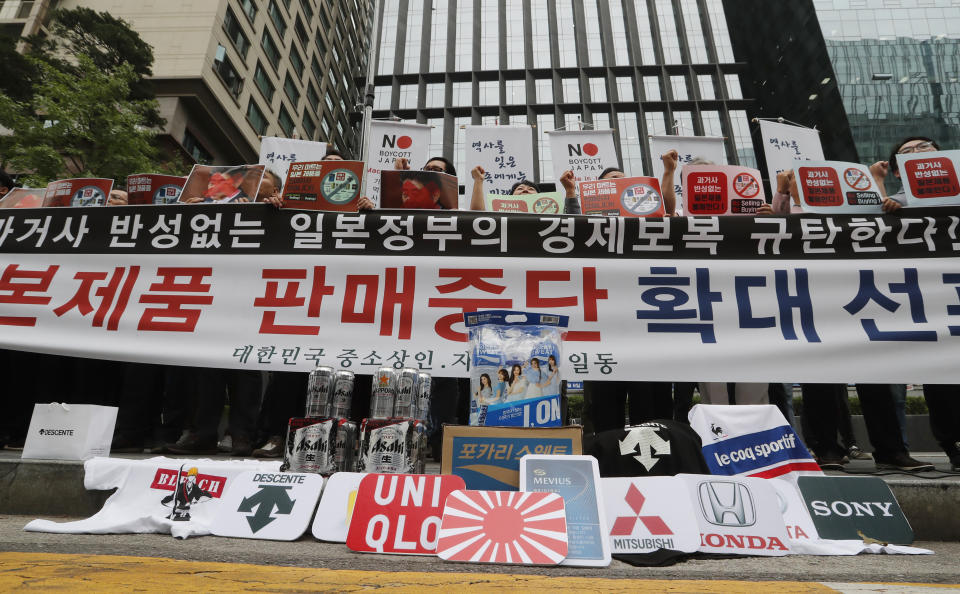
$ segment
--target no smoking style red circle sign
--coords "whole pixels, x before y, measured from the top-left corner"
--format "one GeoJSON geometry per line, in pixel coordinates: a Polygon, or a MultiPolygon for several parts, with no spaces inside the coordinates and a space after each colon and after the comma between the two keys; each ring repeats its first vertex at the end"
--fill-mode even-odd
{"type": "Polygon", "coordinates": [[[741,198],[752,198],[758,195],[760,190],[760,185],[756,178],[750,174],[745,172],[738,174],[734,180],[734,190],[741,198]]]}
{"type": "Polygon", "coordinates": [[[854,168],[847,168],[844,172],[844,181],[852,188],[861,191],[869,189],[870,185],[870,182],[867,176],[861,170],[854,168]]]}

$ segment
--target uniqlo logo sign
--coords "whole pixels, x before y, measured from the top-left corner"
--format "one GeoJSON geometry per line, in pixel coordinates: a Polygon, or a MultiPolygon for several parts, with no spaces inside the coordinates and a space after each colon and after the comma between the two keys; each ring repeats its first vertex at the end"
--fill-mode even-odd
{"type": "MultiPolygon", "coordinates": [[[[213,498],[219,498],[225,489],[226,477],[202,474],[196,474],[196,484],[203,490],[209,493],[213,498]]],[[[174,491],[176,487],[178,471],[169,469],[159,468],[156,473],[150,488],[159,490],[174,491]]],[[[188,471],[179,471],[179,475],[182,480],[188,477],[188,471]]]]}
{"type": "Polygon", "coordinates": [[[362,479],[359,487],[346,542],[349,549],[360,552],[431,555],[436,553],[443,508],[447,496],[453,491],[465,489],[463,478],[451,475],[369,474],[362,479]]]}

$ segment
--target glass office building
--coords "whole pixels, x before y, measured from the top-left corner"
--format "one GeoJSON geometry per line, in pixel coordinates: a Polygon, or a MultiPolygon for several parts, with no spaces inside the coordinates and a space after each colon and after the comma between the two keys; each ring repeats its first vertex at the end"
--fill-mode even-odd
{"type": "Polygon", "coordinates": [[[533,124],[538,180],[553,182],[547,132],[555,129],[614,128],[622,167],[630,174],[652,171],[647,137],[654,134],[713,135],[726,137],[729,162],[755,165],[746,109],[749,103],[743,95],[721,0],[395,0],[383,3],[378,49],[374,117],[413,120],[433,126],[432,154],[444,154],[464,173],[471,166],[462,161],[465,124],[533,124]]]}

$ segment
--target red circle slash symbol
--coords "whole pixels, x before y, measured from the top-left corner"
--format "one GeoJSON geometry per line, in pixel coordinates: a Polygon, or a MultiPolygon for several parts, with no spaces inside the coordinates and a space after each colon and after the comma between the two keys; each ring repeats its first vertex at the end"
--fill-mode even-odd
{"type": "Polygon", "coordinates": [[[863,191],[869,189],[870,185],[869,179],[861,170],[854,168],[847,168],[844,172],[844,180],[850,187],[856,190],[863,191]]]}
{"type": "Polygon", "coordinates": [[[739,174],[734,180],[734,190],[740,197],[747,198],[752,198],[758,195],[760,188],[758,181],[751,174],[743,172],[739,174]]]}

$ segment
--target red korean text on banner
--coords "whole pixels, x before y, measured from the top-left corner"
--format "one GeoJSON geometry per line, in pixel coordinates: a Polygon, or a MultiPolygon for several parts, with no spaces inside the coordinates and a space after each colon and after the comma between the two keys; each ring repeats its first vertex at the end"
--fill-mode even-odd
{"type": "Polygon", "coordinates": [[[536,565],[557,565],[567,556],[568,548],[564,499],[555,493],[539,492],[489,491],[454,491],[448,498],[444,510],[437,552],[439,558],[450,561],[536,565]]]}
{"type": "Polygon", "coordinates": [[[359,487],[348,532],[346,543],[350,550],[361,552],[432,555],[436,553],[443,507],[448,495],[454,491],[465,489],[463,478],[451,475],[369,474],[362,479],[359,487]]]}
{"type": "Polygon", "coordinates": [[[726,175],[721,172],[692,172],[688,175],[684,193],[685,206],[689,215],[723,215],[728,211],[727,180],[726,175]]]}
{"type": "Polygon", "coordinates": [[[904,168],[912,194],[919,199],[952,197],[960,195],[960,181],[951,159],[944,157],[910,160],[905,163],[904,168]]]}
{"type": "Polygon", "coordinates": [[[802,195],[807,204],[811,206],[839,206],[843,204],[844,200],[840,185],[839,177],[834,169],[829,167],[799,167],[799,182],[803,187],[802,195]]]}

